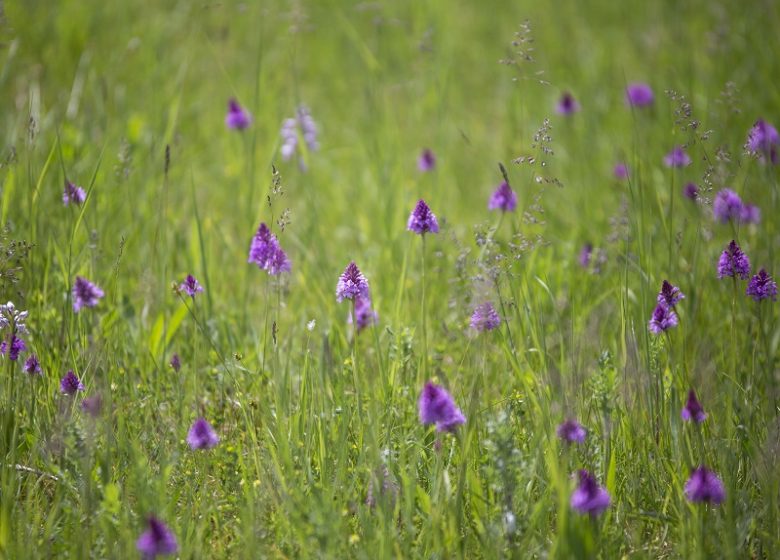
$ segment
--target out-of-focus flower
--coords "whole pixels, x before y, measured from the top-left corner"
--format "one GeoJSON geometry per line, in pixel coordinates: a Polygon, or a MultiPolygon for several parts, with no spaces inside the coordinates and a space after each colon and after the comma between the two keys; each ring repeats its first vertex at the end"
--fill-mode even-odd
{"type": "Polygon", "coordinates": [[[437,431],[442,432],[442,431],[453,432],[460,425],[465,423],[466,419],[459,408],[456,405],[451,395],[442,387],[431,382],[427,382],[418,400],[419,416],[420,422],[424,424],[435,424],[437,431]]]}
{"type": "Polygon", "coordinates": [[[594,517],[602,513],[610,504],[611,500],[607,491],[603,488],[599,486],[595,478],[585,469],[578,471],[579,484],[572,494],[570,502],[572,508],[580,513],[589,514],[594,517]]]}
{"type": "Polygon", "coordinates": [[[715,473],[703,466],[699,466],[693,470],[684,487],[684,492],[687,499],[692,502],[704,502],[711,503],[716,505],[721,503],[725,498],[725,491],[723,483],[715,473]]]}
{"type": "Polygon", "coordinates": [[[654,95],[650,85],[643,83],[632,83],[627,86],[626,91],[626,103],[631,106],[636,107],[642,107],[651,105],[654,101],[654,95]]]}
{"type": "Polygon", "coordinates": [[[500,210],[504,212],[510,212],[515,210],[517,205],[517,195],[506,182],[502,182],[496,190],[494,191],[489,200],[488,207],[489,210],[500,210]]]}
{"type": "Polygon", "coordinates": [[[435,168],[436,164],[436,158],[431,149],[425,148],[421,153],[418,159],[418,166],[419,170],[423,172],[427,172],[431,171],[435,168]]]}
{"type": "Polygon", "coordinates": [[[561,96],[559,100],[556,105],[556,113],[563,115],[572,115],[580,110],[580,104],[576,100],[570,92],[564,92],[561,96]]]}
{"type": "Polygon", "coordinates": [[[251,114],[241,106],[235,98],[231,98],[228,103],[228,110],[225,119],[225,123],[228,128],[233,129],[242,130],[248,127],[251,123],[251,114]]]}
{"type": "Polygon", "coordinates": [[[216,446],[219,442],[219,437],[209,423],[202,417],[195,420],[188,433],[187,438],[187,442],[191,449],[196,450],[210,449],[216,446]]]}

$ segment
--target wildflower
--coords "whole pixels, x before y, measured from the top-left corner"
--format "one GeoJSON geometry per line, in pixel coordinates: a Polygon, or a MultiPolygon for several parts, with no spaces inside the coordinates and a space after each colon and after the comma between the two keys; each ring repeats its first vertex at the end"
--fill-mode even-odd
{"type": "Polygon", "coordinates": [[[648,327],[651,333],[658,335],[678,325],[678,318],[674,310],[665,306],[664,304],[658,304],[654,310],[651,319],[649,320],[648,327]]]}
{"type": "MultiPolygon", "coordinates": [[[[283,161],[287,161],[300,151],[299,142],[299,134],[302,136],[307,149],[310,151],[318,151],[319,145],[317,138],[318,132],[317,125],[313,119],[309,110],[305,105],[299,105],[293,118],[284,119],[280,133],[282,137],[282,145],[280,149],[283,161]]],[[[303,170],[306,167],[301,159],[299,164],[303,170]]]]}
{"type": "Polygon", "coordinates": [[[583,469],[578,471],[579,484],[571,495],[570,504],[572,508],[581,513],[586,513],[595,517],[602,513],[610,504],[610,497],[607,491],[603,488],[599,486],[595,478],[588,471],[583,469]]]}
{"type": "Polygon", "coordinates": [[[431,171],[435,168],[436,162],[436,158],[431,149],[425,148],[422,152],[418,159],[418,166],[419,170],[423,172],[427,172],[431,171]]]}
{"type": "Polygon", "coordinates": [[[624,180],[628,178],[629,174],[627,165],[624,163],[618,163],[614,165],[613,173],[616,179],[620,180],[624,180]]]}
{"type": "Polygon", "coordinates": [[[681,300],[685,298],[685,295],[681,292],[679,288],[672,285],[667,280],[663,280],[662,287],[657,297],[657,303],[663,305],[668,308],[672,308],[681,300]]]}
{"type": "Polygon", "coordinates": [[[722,223],[726,223],[730,220],[740,220],[743,210],[743,204],[741,199],[737,193],[730,189],[722,189],[716,195],[713,201],[713,215],[715,219],[722,223]]]}
{"type": "Polygon", "coordinates": [[[271,275],[277,275],[291,270],[291,263],[285,252],[281,247],[275,235],[271,233],[265,223],[261,223],[255,235],[252,240],[250,247],[248,262],[256,264],[260,268],[267,271],[271,275]]]}
{"type": "Polygon", "coordinates": [[[691,164],[691,159],[682,146],[676,146],[664,157],[664,162],[667,167],[685,167],[691,164]]]}
{"type": "Polygon", "coordinates": [[[725,498],[725,490],[722,482],[716,474],[703,466],[699,466],[692,471],[690,477],[685,484],[684,488],[684,492],[687,499],[692,502],[706,502],[716,504],[720,504],[725,498]]]}
{"type": "Polygon", "coordinates": [[[176,372],[179,372],[181,367],[181,363],[179,355],[176,353],[174,353],[171,358],[169,364],[172,369],[176,372]]]}
{"type": "Polygon", "coordinates": [[[755,155],[759,155],[762,160],[768,158],[772,165],[777,163],[777,147],[780,143],[780,136],[775,128],[770,124],[762,119],[758,119],[749,132],[745,147],[747,151],[755,155]]]}
{"type": "Polygon", "coordinates": [[[478,305],[477,305],[471,317],[470,324],[471,328],[481,332],[490,331],[500,326],[501,321],[497,312],[491,302],[484,302],[478,305]]]}
{"type": "Polygon", "coordinates": [[[178,550],[178,544],[175,536],[169,528],[160,520],[154,516],[149,516],[147,520],[147,530],[141,534],[136,544],[137,549],[146,557],[152,559],[158,555],[166,555],[175,554],[178,550]]]}
{"type": "Polygon", "coordinates": [[[225,119],[225,124],[228,128],[233,129],[242,130],[248,127],[251,123],[251,114],[243,108],[241,106],[235,98],[231,98],[228,103],[228,110],[225,119]]]}
{"type": "Polygon", "coordinates": [[[197,293],[203,292],[205,290],[203,288],[194,276],[190,274],[188,274],[184,281],[179,286],[179,291],[183,292],[189,296],[194,299],[197,293]]]}
{"type": "Polygon", "coordinates": [[[578,261],[583,268],[587,268],[589,266],[591,259],[593,250],[593,246],[590,242],[583,245],[583,246],[579,254],[578,261]]]}
{"type": "Polygon", "coordinates": [[[30,354],[26,360],[24,364],[23,369],[27,374],[32,375],[42,375],[42,369],[38,357],[34,354],[30,354]]]}
{"type": "Polygon", "coordinates": [[[444,388],[434,384],[431,382],[427,382],[418,400],[419,415],[420,423],[427,424],[435,423],[438,432],[446,431],[450,432],[454,432],[458,425],[465,423],[466,419],[459,408],[456,406],[452,397],[444,388]]]}
{"type": "Polygon", "coordinates": [[[95,395],[91,397],[84,398],[81,403],[81,409],[92,417],[97,418],[100,414],[102,410],[102,399],[99,395],[95,395]]]}
{"type": "Polygon", "coordinates": [[[757,206],[750,204],[744,204],[740,212],[739,218],[742,223],[751,224],[756,224],[760,223],[761,218],[761,214],[760,210],[757,206]]]}
{"type": "Polygon", "coordinates": [[[17,333],[26,333],[26,320],[29,314],[28,311],[20,311],[16,309],[14,303],[9,301],[5,304],[0,305],[0,329],[11,326],[13,331],[17,333]]]}
{"type": "Polygon", "coordinates": [[[216,446],[219,442],[219,438],[213,428],[203,417],[196,419],[188,433],[187,442],[191,449],[195,450],[202,449],[210,449],[216,446]]]}
{"type": "MultiPolygon", "coordinates": [[[[354,300],[354,311],[356,318],[358,332],[366,328],[375,324],[378,320],[378,313],[372,309],[372,304],[370,295],[364,296],[357,295],[354,300]]],[[[348,317],[348,325],[353,323],[352,313],[350,313],[348,317]]]]}
{"type": "Polygon", "coordinates": [[[83,384],[72,370],[69,370],[61,380],[60,385],[60,390],[62,394],[68,395],[72,395],[79,391],[84,391],[85,389],[83,384]]]}
{"type": "Polygon", "coordinates": [[[648,106],[652,104],[654,100],[654,95],[652,90],[649,85],[642,83],[632,83],[627,86],[625,94],[626,94],[626,102],[629,106],[640,107],[648,106]]]}
{"type": "Polygon", "coordinates": [[[286,253],[277,242],[270,253],[268,260],[266,262],[265,270],[267,270],[268,274],[272,276],[277,276],[284,272],[291,272],[291,262],[286,253]]]}
{"type": "Polygon", "coordinates": [[[752,297],[755,301],[759,301],[771,298],[772,301],[776,301],[778,292],[777,285],[770,275],[762,268],[758,273],[752,277],[748,283],[746,294],[752,297]]]}
{"type": "Polygon", "coordinates": [[[417,203],[409,218],[407,226],[407,230],[423,235],[428,232],[435,233],[439,233],[439,227],[437,219],[424,200],[420,199],[417,203]]]}
{"type": "Polygon", "coordinates": [[[742,251],[736,242],[733,239],[720,256],[717,268],[718,278],[731,277],[739,276],[741,279],[746,280],[750,272],[750,263],[748,258],[742,251]]]}
{"type": "Polygon", "coordinates": [[[97,305],[100,299],[104,296],[104,292],[95,284],[80,276],[77,276],[72,288],[73,306],[73,310],[77,313],[84,307],[93,307],[97,305]]]}
{"type": "Polygon", "coordinates": [[[570,115],[580,110],[580,106],[571,93],[567,92],[564,92],[556,105],[556,113],[563,115],[570,115]]]}
{"type": "Polygon", "coordinates": [[[707,414],[704,412],[703,408],[699,402],[693,389],[690,389],[688,395],[686,403],[681,412],[681,416],[683,420],[688,421],[692,420],[697,423],[702,423],[707,418],[707,414]]]}
{"type": "Polygon", "coordinates": [[[517,195],[506,182],[502,182],[490,197],[488,207],[489,210],[494,210],[498,209],[504,212],[509,212],[514,211],[517,205],[517,195]]]}
{"type": "Polygon", "coordinates": [[[369,297],[369,286],[367,281],[354,262],[355,261],[351,261],[339,278],[336,291],[337,301],[341,302],[345,299],[353,300],[358,297],[369,297]]]}
{"type": "Polygon", "coordinates": [[[587,433],[586,429],[574,419],[567,419],[557,427],[556,433],[559,438],[569,443],[584,443],[587,433]]]}
{"type": "Polygon", "coordinates": [[[14,334],[11,338],[10,349],[7,341],[3,340],[0,344],[0,354],[5,355],[7,354],[11,361],[18,361],[19,355],[27,349],[25,341],[14,334]]]}
{"type": "Polygon", "coordinates": [[[683,193],[685,197],[691,200],[696,200],[698,197],[699,189],[697,185],[693,182],[689,182],[684,186],[683,193]]]}
{"type": "Polygon", "coordinates": [[[86,199],[86,193],[84,189],[71,182],[66,180],[62,198],[63,204],[68,207],[71,203],[77,206],[82,205],[86,199]]]}

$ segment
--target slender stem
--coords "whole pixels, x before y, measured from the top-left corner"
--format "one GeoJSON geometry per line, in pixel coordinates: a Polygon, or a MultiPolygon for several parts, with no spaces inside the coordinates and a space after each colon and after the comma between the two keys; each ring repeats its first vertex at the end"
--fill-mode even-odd
{"type": "Polygon", "coordinates": [[[263,343],[261,365],[261,374],[265,373],[267,342],[268,321],[270,302],[269,303],[270,295],[269,293],[270,289],[270,278],[268,278],[266,282],[264,302],[265,311],[264,309],[263,334],[263,343]]]}
{"type": "Polygon", "coordinates": [[[737,360],[736,327],[736,312],[737,290],[737,284],[736,273],[732,276],[733,294],[732,300],[731,333],[731,343],[732,351],[731,370],[730,374],[736,379],[737,360]]]}
{"type": "Polygon", "coordinates": [[[421,305],[422,321],[423,352],[422,361],[422,368],[423,378],[420,382],[428,379],[428,350],[427,327],[426,293],[426,240],[424,232],[422,238],[422,301],[421,305]]]}

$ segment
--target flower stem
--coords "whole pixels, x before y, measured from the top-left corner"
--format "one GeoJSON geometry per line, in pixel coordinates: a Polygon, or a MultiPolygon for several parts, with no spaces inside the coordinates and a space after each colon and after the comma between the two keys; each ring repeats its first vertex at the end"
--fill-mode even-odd
{"type": "Polygon", "coordinates": [[[427,328],[426,292],[426,239],[424,233],[422,236],[422,253],[421,257],[422,265],[422,301],[421,305],[422,321],[422,331],[423,345],[422,366],[421,370],[423,375],[423,380],[418,380],[418,384],[428,379],[428,351],[427,328]]]}

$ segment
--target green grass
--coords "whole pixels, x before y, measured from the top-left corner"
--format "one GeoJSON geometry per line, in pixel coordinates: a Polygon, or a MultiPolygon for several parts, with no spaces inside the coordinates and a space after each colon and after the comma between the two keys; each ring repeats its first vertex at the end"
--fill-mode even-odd
{"type": "Polygon", "coordinates": [[[587,558],[775,558],[780,556],[778,357],[778,304],[744,297],[745,282],[716,279],[716,260],[730,239],[737,238],[755,267],[780,275],[778,170],[743,153],[746,132],[760,116],[780,126],[779,8],[772,2],[461,2],[322,2],[26,1],[5,2],[0,58],[1,207],[0,297],[29,312],[27,346],[40,357],[44,375],[33,379],[5,356],[0,364],[0,558],[133,558],[148,514],[160,516],[177,535],[181,558],[587,558]],[[346,322],[350,305],[335,302],[336,279],[351,259],[367,276],[380,323],[354,337],[346,322]],[[417,421],[417,400],[426,377],[446,386],[469,420],[456,433],[441,435],[417,421]],[[305,154],[306,171],[280,157],[280,125],[304,102],[319,126],[320,150],[305,154]],[[281,283],[246,262],[250,240],[261,220],[270,223],[293,262],[281,283]],[[578,468],[591,470],[612,496],[612,507],[595,520],[572,511],[568,503],[578,468]],[[709,200],[725,186],[761,208],[762,223],[736,229],[713,222],[709,200]],[[705,463],[722,477],[728,497],[719,508],[686,502],[682,489],[691,467],[705,463]],[[680,326],[659,338],[646,331],[662,279],[681,287],[680,326]],[[425,299],[423,295],[422,240],[404,227],[417,199],[424,198],[441,220],[442,232],[425,237],[425,299]],[[487,210],[487,198],[502,179],[500,162],[519,197],[518,211],[502,219],[487,210]],[[69,293],[76,274],[94,280],[107,294],[97,307],[74,314],[69,293]],[[216,449],[194,453],[184,440],[196,417],[206,416],[222,438],[216,449]],[[477,335],[467,327],[473,306],[492,299],[505,321],[499,330],[477,335]],[[555,436],[555,427],[570,414],[590,429],[585,445],[566,448],[555,436]],[[622,91],[632,81],[648,81],[657,95],[651,110],[628,109],[622,91]],[[255,122],[243,133],[224,128],[226,100],[233,95],[250,110],[255,122]],[[694,386],[709,416],[699,429],[679,419],[688,388],[694,386]],[[687,144],[694,163],[684,170],[668,170],[661,161],[674,144],[687,144]],[[206,288],[195,300],[179,297],[171,288],[192,272],[206,288]],[[583,110],[569,119],[553,113],[561,91],[573,91],[583,110]],[[87,386],[76,398],[59,394],[59,379],[72,368],[87,386]],[[83,207],[62,206],[65,178],[89,191],[83,207]],[[579,267],[578,252],[589,241],[605,256],[597,271],[579,267]],[[101,394],[104,412],[95,420],[80,410],[81,398],[101,394]],[[438,157],[436,171],[420,174],[415,161],[425,146],[438,157]],[[529,62],[510,45],[518,29],[534,49],[529,62]],[[688,180],[701,185],[704,200],[694,204],[680,194],[688,180]],[[630,167],[630,181],[614,180],[611,168],[620,160],[630,167]],[[182,356],[180,373],[167,365],[174,352],[182,356]],[[278,169],[282,192],[273,192],[273,165],[278,169]],[[694,113],[680,120],[684,102],[694,113]]]}

